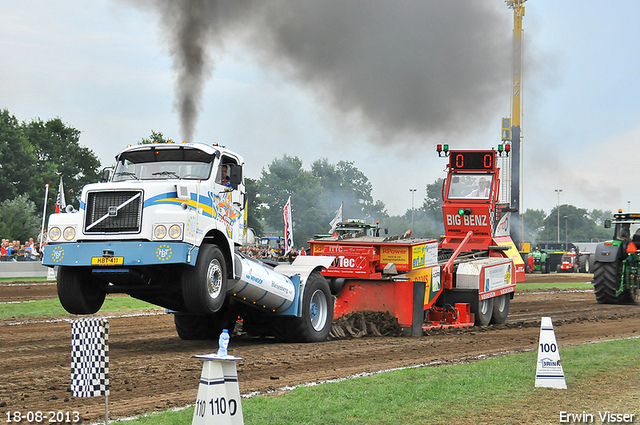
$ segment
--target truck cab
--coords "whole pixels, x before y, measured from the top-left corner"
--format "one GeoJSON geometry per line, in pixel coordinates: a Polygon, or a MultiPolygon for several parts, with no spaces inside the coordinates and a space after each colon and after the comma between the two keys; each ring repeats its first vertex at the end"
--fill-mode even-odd
{"type": "Polygon", "coordinates": [[[179,292],[182,277],[183,265],[195,266],[202,244],[215,244],[223,257],[225,279],[234,277],[233,247],[242,243],[244,224],[244,210],[245,188],[243,176],[244,160],[240,155],[218,146],[195,143],[167,144],[129,146],[117,155],[115,166],[105,181],[83,187],[79,210],[51,215],[48,224],[48,241],[43,259],[43,265],[59,267],[58,279],[60,299],[67,311],[88,315],[100,309],[105,293],[124,293],[173,310],[188,310],[189,306],[179,292]],[[223,181],[225,171],[228,177],[223,181]]]}

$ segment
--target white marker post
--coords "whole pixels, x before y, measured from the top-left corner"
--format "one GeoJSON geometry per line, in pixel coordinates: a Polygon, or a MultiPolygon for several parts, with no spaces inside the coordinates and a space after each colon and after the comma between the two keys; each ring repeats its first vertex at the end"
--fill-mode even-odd
{"type": "Polygon", "coordinates": [[[203,367],[192,421],[192,425],[244,425],[236,366],[235,362],[242,359],[234,356],[220,357],[214,354],[198,355],[193,357],[205,360],[203,367]]]}
{"type": "Polygon", "coordinates": [[[561,364],[559,351],[552,322],[550,317],[542,317],[538,353],[537,365],[535,383],[535,387],[541,387],[561,389],[567,389],[566,382],[563,369],[561,364]]]}

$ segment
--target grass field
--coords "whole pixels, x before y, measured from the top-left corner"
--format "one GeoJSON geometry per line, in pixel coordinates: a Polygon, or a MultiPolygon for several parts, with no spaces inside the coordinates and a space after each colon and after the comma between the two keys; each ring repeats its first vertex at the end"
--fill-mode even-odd
{"type": "MultiPolygon", "coordinates": [[[[0,319],[28,317],[32,318],[37,317],[68,316],[69,314],[65,311],[57,298],[51,299],[32,301],[0,304],[0,319]]],[[[101,310],[103,312],[131,311],[132,310],[151,310],[156,309],[160,311],[165,309],[133,298],[128,296],[116,296],[112,295],[107,297],[101,310]]]]}
{"type": "MultiPolygon", "coordinates": [[[[637,395],[639,386],[635,377],[640,370],[640,339],[627,339],[560,349],[568,390],[534,388],[537,351],[459,365],[415,368],[297,389],[272,396],[257,396],[241,401],[246,425],[263,424],[301,425],[306,424],[486,424],[560,423],[560,412],[575,414],[589,413],[598,418],[599,413],[640,414],[640,399],[637,395]]],[[[146,424],[190,424],[193,413],[192,407],[181,411],[156,413],[126,423],[131,425],[146,424]]]]}

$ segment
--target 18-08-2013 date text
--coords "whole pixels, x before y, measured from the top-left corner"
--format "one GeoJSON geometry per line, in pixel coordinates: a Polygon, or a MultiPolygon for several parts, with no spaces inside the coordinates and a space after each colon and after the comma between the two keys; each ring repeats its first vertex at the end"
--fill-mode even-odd
{"type": "Polygon", "coordinates": [[[6,423],[33,423],[37,424],[56,423],[77,423],[81,420],[79,411],[52,411],[8,411],[2,416],[6,423]]]}

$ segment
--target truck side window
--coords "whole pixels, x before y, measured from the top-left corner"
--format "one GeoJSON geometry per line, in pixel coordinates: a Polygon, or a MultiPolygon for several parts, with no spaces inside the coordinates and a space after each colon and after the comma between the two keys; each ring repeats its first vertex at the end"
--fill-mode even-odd
{"type": "Polygon", "coordinates": [[[219,177],[217,180],[220,184],[229,188],[234,189],[234,187],[229,178],[229,168],[230,168],[227,164],[223,164],[220,166],[219,173],[219,177]]]}

